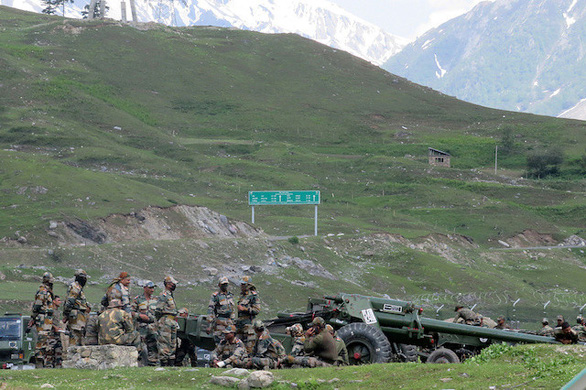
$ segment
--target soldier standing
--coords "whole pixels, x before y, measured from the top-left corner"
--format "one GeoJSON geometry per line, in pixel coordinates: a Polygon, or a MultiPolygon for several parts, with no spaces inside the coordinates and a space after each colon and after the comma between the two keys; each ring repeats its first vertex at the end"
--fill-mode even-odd
{"type": "Polygon", "coordinates": [[[54,315],[53,320],[53,327],[48,340],[49,352],[52,355],[53,365],[52,367],[57,368],[62,366],[63,356],[63,340],[65,337],[63,334],[63,325],[60,319],[59,309],[62,303],[61,298],[56,294],[53,299],[53,311],[54,315]]]}
{"type": "Polygon", "coordinates": [[[138,332],[140,333],[142,341],[147,348],[148,360],[148,366],[155,366],[158,362],[157,339],[157,334],[155,313],[157,302],[157,300],[153,293],[156,286],[152,281],[146,281],[143,287],[143,294],[136,296],[132,302],[132,307],[137,323],[138,332]]]}
{"type": "Polygon", "coordinates": [[[285,350],[281,343],[271,337],[269,332],[261,321],[257,319],[253,323],[253,327],[256,334],[256,339],[251,356],[247,362],[246,368],[263,369],[269,368],[272,369],[278,368],[280,362],[285,360],[287,357],[285,350]]]}
{"type": "Polygon", "coordinates": [[[141,340],[138,332],[134,328],[132,317],[130,314],[123,310],[123,303],[118,299],[111,299],[108,308],[98,316],[98,339],[99,345],[105,345],[109,344],[135,346],[140,352],[141,346],[141,340]]]}
{"type": "Polygon", "coordinates": [[[102,300],[102,305],[106,307],[109,305],[110,300],[114,299],[118,299],[122,302],[122,306],[123,310],[129,313],[132,313],[132,311],[130,299],[129,286],[131,282],[131,278],[128,272],[121,272],[118,277],[114,279],[107,289],[105,296],[102,300]]]}
{"type": "Polygon", "coordinates": [[[256,288],[252,283],[249,277],[245,276],[241,282],[241,295],[238,301],[237,309],[238,313],[238,317],[236,323],[237,333],[239,337],[244,343],[248,353],[251,353],[255,342],[255,332],[252,323],[253,321],[260,311],[260,300],[256,288]]]}
{"type": "Polygon", "coordinates": [[[218,284],[219,290],[213,293],[210,299],[208,309],[209,333],[213,331],[214,340],[217,346],[223,338],[223,330],[228,326],[234,324],[236,315],[235,310],[234,298],[232,292],[228,291],[229,282],[227,277],[221,277],[218,284]]]}
{"type": "Polygon", "coordinates": [[[86,325],[86,318],[91,309],[89,304],[87,302],[83,289],[87,281],[88,275],[84,270],[80,269],[75,272],[75,280],[69,285],[67,300],[65,301],[63,313],[64,315],[63,322],[65,322],[70,336],[70,340],[69,344],[72,346],[77,346],[81,345],[86,325]]]}
{"type": "Polygon", "coordinates": [[[554,330],[550,325],[549,327],[549,322],[547,318],[543,318],[542,321],[542,328],[539,332],[538,334],[542,336],[554,336],[554,330]]]}
{"type": "Polygon", "coordinates": [[[49,367],[53,366],[52,356],[49,352],[49,347],[48,343],[53,327],[53,313],[54,309],[53,302],[53,290],[54,276],[49,272],[45,272],[42,278],[42,282],[36,294],[32,309],[31,319],[29,323],[29,327],[35,326],[37,333],[37,341],[35,351],[35,362],[37,368],[49,367]]]}
{"type": "Polygon", "coordinates": [[[467,325],[480,325],[480,316],[473,311],[458,304],[455,308],[456,315],[452,321],[456,324],[461,317],[467,325]]]}
{"type": "Polygon", "coordinates": [[[236,327],[233,325],[228,325],[222,330],[224,337],[217,345],[211,356],[212,363],[212,367],[239,367],[243,366],[247,357],[246,349],[243,342],[235,335],[236,331],[236,327]]]}
{"type": "Polygon", "coordinates": [[[159,355],[160,366],[173,366],[174,364],[177,340],[177,333],[178,325],[176,320],[177,312],[176,304],[173,296],[173,292],[176,288],[177,282],[171,275],[164,278],[164,290],[158,298],[155,313],[157,320],[158,335],[157,336],[157,347],[159,355]]]}

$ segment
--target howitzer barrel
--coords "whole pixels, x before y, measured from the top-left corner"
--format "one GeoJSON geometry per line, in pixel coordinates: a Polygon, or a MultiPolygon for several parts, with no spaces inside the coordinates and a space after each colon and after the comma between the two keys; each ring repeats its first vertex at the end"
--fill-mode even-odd
{"type": "Polygon", "coordinates": [[[490,339],[510,342],[531,343],[558,343],[555,339],[551,337],[542,336],[497,329],[492,329],[478,326],[474,326],[463,324],[446,322],[444,321],[426,318],[421,318],[420,321],[426,332],[432,332],[456,334],[490,339]]]}

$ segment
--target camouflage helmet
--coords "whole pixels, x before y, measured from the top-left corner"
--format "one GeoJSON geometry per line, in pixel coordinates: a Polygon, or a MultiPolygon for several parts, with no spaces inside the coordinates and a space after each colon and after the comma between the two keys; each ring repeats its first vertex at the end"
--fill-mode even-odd
{"type": "Polygon", "coordinates": [[[165,284],[170,283],[172,283],[176,285],[178,284],[178,281],[174,278],[171,276],[169,275],[164,278],[164,282],[165,284]]]}
{"type": "Polygon", "coordinates": [[[227,277],[223,276],[219,278],[218,286],[220,286],[224,284],[229,284],[229,281],[227,277]]]}
{"type": "Polygon", "coordinates": [[[549,320],[548,319],[544,317],[541,322],[543,323],[541,324],[549,324],[549,320]]]}
{"type": "Polygon", "coordinates": [[[223,330],[222,332],[223,334],[236,333],[236,331],[237,331],[235,326],[231,324],[232,325],[227,325],[223,330]]]}
{"type": "Polygon", "coordinates": [[[299,323],[297,323],[289,327],[287,327],[287,330],[289,330],[292,336],[297,336],[302,334],[303,332],[303,328],[301,324],[299,323]]]}
{"type": "Polygon", "coordinates": [[[323,318],[318,316],[313,319],[313,321],[309,324],[312,326],[316,326],[323,327],[325,326],[325,322],[323,318]]]}
{"type": "Polygon", "coordinates": [[[265,329],[265,325],[264,324],[261,320],[257,319],[253,321],[253,326],[256,331],[261,331],[265,329]]]}
{"type": "Polygon", "coordinates": [[[111,299],[109,303],[108,308],[118,308],[123,306],[122,301],[119,299],[111,299]]]}
{"type": "Polygon", "coordinates": [[[82,269],[77,269],[74,275],[76,277],[78,277],[79,276],[87,278],[88,276],[86,272],[82,269]]]}
{"type": "Polygon", "coordinates": [[[246,284],[246,285],[251,284],[252,284],[252,281],[250,276],[244,276],[241,280],[241,285],[246,284]]]}
{"type": "Polygon", "coordinates": [[[55,280],[51,272],[45,272],[42,277],[42,282],[45,283],[54,283],[54,279],[55,280]]]}

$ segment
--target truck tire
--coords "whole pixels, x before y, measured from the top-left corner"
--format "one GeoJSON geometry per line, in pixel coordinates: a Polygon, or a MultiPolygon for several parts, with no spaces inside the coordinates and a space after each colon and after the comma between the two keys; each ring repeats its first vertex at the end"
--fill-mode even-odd
{"type": "Polygon", "coordinates": [[[412,345],[404,344],[397,344],[398,350],[400,354],[400,361],[403,362],[417,362],[418,356],[418,352],[416,347],[412,345]]]}
{"type": "Polygon", "coordinates": [[[439,348],[431,353],[427,359],[427,363],[445,364],[448,363],[460,363],[460,359],[458,357],[456,353],[449,349],[445,348],[439,348]]]}
{"type": "Polygon", "coordinates": [[[338,336],[345,342],[348,353],[350,364],[355,365],[359,364],[380,363],[386,363],[390,361],[391,351],[391,346],[385,334],[377,327],[361,323],[352,323],[340,328],[337,332],[338,336]]]}

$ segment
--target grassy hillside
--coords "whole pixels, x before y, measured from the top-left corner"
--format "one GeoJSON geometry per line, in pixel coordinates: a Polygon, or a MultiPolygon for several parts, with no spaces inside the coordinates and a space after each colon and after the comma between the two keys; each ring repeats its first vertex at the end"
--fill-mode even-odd
{"type": "MultiPolygon", "coordinates": [[[[439,304],[432,294],[445,294],[444,302],[485,302],[484,311],[498,316],[519,296],[524,300],[515,314],[527,321],[541,315],[541,306],[553,297],[558,309],[572,316],[581,304],[586,262],[583,249],[497,252],[490,249],[528,229],[551,238],[549,245],[585,232],[586,180],[579,164],[586,142],[586,123],[499,111],[468,104],[399,78],[348,54],[293,35],[270,35],[220,28],[172,28],[151,24],[134,27],[107,20],[70,20],[0,7],[0,250],[1,308],[22,306],[34,293],[43,266],[68,279],[74,267],[86,267],[94,278],[89,290],[90,300],[97,301],[110,277],[123,268],[138,276],[158,280],[164,272],[174,272],[186,287],[178,290],[180,302],[195,310],[203,310],[216,277],[204,273],[203,266],[216,265],[220,272],[242,273],[242,264],[265,267],[256,277],[263,290],[266,308],[302,309],[307,296],[336,291],[413,297],[435,309],[439,304]],[[257,240],[199,240],[120,242],[91,246],[64,246],[49,232],[50,221],[85,220],[140,211],[146,206],[203,205],[234,219],[249,221],[248,190],[317,189],[323,194],[319,212],[319,238],[302,240],[301,246],[257,240]],[[523,179],[526,153],[556,149],[565,156],[559,177],[542,180],[523,179]],[[273,265],[287,255],[312,260],[334,275],[334,279],[322,278],[304,270],[273,265]],[[428,146],[452,153],[452,168],[430,167],[427,162],[428,146]],[[376,233],[402,235],[398,241],[372,240],[376,233]],[[494,176],[494,148],[500,146],[499,172],[494,176]],[[501,296],[479,296],[491,291],[501,296]]],[[[256,226],[277,237],[313,233],[312,207],[272,207],[256,209],[256,226]]]]}

